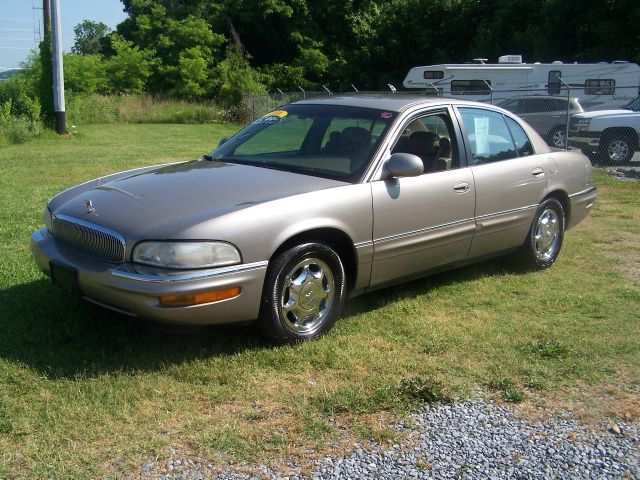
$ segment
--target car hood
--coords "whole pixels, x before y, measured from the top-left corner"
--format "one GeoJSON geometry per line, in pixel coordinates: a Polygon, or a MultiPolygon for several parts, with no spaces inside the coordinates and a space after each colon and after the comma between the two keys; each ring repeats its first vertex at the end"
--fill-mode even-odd
{"type": "Polygon", "coordinates": [[[620,109],[615,110],[600,110],[588,112],[583,112],[575,115],[575,117],[580,118],[592,118],[597,117],[616,116],[634,114],[639,114],[630,110],[620,109]]]}
{"type": "Polygon", "coordinates": [[[205,160],[198,160],[189,162],[169,165],[119,178],[102,182],[98,180],[78,187],[79,192],[62,202],[52,202],[52,210],[55,215],[66,215],[109,228],[131,239],[148,238],[169,238],[194,225],[236,210],[272,200],[313,191],[345,185],[344,182],[258,167],[205,160]]]}

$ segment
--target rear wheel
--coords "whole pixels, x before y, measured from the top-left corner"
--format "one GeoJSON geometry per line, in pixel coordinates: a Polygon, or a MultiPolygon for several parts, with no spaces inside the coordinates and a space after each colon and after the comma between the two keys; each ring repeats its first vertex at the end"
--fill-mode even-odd
{"type": "Polygon", "coordinates": [[[316,338],[327,332],[334,324],[341,312],[345,297],[345,271],[339,255],[329,246],[319,243],[306,243],[291,248],[278,255],[271,263],[266,276],[258,325],[265,334],[279,341],[290,343],[316,338]]]}
{"type": "Polygon", "coordinates": [[[558,148],[566,148],[566,136],[565,127],[557,126],[549,133],[549,138],[551,146],[558,148]]]}
{"type": "Polygon", "coordinates": [[[565,225],[565,219],[564,210],[561,203],[556,198],[548,198],[539,205],[526,240],[521,249],[521,257],[527,267],[535,269],[543,269],[552,265],[555,261],[560,251],[563,242],[565,225]]]}

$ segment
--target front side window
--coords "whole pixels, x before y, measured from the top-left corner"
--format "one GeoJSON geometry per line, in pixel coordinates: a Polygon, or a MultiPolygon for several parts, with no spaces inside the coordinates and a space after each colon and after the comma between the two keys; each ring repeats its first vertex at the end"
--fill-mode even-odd
{"type": "Polygon", "coordinates": [[[208,158],[229,163],[238,163],[352,182],[358,181],[390,126],[397,116],[397,112],[385,111],[368,108],[325,105],[289,105],[265,115],[243,129],[209,155],[208,158]]]}
{"type": "Polygon", "coordinates": [[[464,126],[470,145],[472,155],[473,163],[479,165],[514,158],[518,156],[509,130],[503,116],[499,113],[483,109],[467,108],[459,108],[463,120],[464,126]]]}
{"type": "Polygon", "coordinates": [[[393,153],[400,152],[409,153],[420,157],[424,165],[424,173],[430,173],[458,168],[459,164],[453,126],[448,111],[440,111],[421,116],[409,122],[403,130],[403,132],[398,138],[392,150],[393,153]]]}
{"type": "Polygon", "coordinates": [[[453,80],[451,83],[451,93],[455,95],[487,95],[491,93],[491,80],[473,79],[475,80],[453,80]]]}
{"type": "Polygon", "coordinates": [[[585,94],[590,95],[613,95],[615,92],[615,79],[589,79],[585,81],[585,94]]]}

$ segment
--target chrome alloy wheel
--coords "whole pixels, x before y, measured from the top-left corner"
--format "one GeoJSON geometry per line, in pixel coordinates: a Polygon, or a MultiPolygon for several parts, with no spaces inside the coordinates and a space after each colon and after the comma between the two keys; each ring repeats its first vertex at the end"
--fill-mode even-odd
{"type": "Polygon", "coordinates": [[[612,161],[616,163],[620,163],[625,161],[629,158],[630,150],[629,145],[624,141],[618,139],[610,142],[608,146],[607,151],[608,158],[612,161]]]}
{"type": "Polygon", "coordinates": [[[542,212],[538,219],[533,236],[534,250],[536,257],[541,260],[547,260],[553,257],[557,250],[560,238],[560,232],[561,224],[558,213],[554,209],[548,208],[542,212]]]}
{"type": "Polygon", "coordinates": [[[552,145],[558,148],[565,148],[566,144],[566,138],[565,131],[563,130],[558,130],[553,133],[552,140],[552,145]]]}
{"type": "Polygon", "coordinates": [[[279,305],[280,315],[285,321],[288,328],[297,333],[309,333],[317,329],[331,310],[335,294],[334,275],[330,267],[322,260],[315,258],[305,258],[293,267],[284,280],[279,305]]]}

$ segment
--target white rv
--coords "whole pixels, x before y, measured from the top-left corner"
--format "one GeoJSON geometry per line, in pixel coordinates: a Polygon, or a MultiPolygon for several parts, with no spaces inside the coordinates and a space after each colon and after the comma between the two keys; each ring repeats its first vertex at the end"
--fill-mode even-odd
{"type": "Polygon", "coordinates": [[[584,110],[597,110],[621,107],[640,94],[640,68],[637,64],[625,62],[583,64],[555,62],[551,63],[523,63],[521,55],[506,55],[499,58],[499,63],[495,64],[484,63],[486,59],[476,59],[477,63],[461,64],[446,64],[414,67],[408,73],[403,83],[405,88],[421,90],[444,96],[460,96],[470,100],[499,102],[509,98],[525,95],[544,95],[567,96],[567,85],[571,90],[570,96],[578,98],[584,110]]]}

